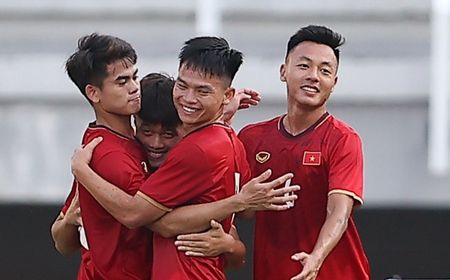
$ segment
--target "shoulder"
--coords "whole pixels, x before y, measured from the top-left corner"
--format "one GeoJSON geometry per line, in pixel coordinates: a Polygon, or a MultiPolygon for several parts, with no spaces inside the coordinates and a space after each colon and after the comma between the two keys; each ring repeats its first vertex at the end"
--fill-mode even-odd
{"type": "Polygon", "coordinates": [[[265,132],[267,132],[267,129],[273,128],[274,129],[278,129],[278,125],[280,120],[283,116],[278,116],[269,120],[259,122],[252,124],[250,124],[241,129],[238,135],[240,138],[249,136],[265,132]]]}
{"type": "Polygon", "coordinates": [[[328,123],[327,128],[331,134],[333,134],[337,139],[346,138],[354,138],[360,140],[360,137],[356,130],[349,125],[343,121],[331,115],[330,116],[327,122],[328,123]]]}

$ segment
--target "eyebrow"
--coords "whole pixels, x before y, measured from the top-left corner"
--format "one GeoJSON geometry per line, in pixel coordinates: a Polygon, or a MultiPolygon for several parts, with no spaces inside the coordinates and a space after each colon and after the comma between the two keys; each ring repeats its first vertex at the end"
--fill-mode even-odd
{"type": "MultiPolygon", "coordinates": [[[[115,81],[124,79],[126,80],[130,78],[128,75],[120,75],[122,76],[118,76],[115,80],[115,81]]],[[[136,69],[132,76],[133,77],[135,77],[137,75],[138,71],[138,69],[136,69]]]]}
{"type": "MultiPolygon", "coordinates": [[[[333,68],[332,62],[328,61],[324,61],[319,64],[321,65],[325,65],[330,67],[333,68]]],[[[310,58],[305,56],[302,56],[298,59],[301,60],[307,60],[308,62],[312,62],[312,58],[311,60],[310,58]]]]}
{"type": "MultiPolygon", "coordinates": [[[[213,90],[212,86],[208,85],[195,85],[194,88],[198,89],[202,89],[213,90]]],[[[177,77],[177,81],[182,83],[186,85],[188,85],[188,83],[181,78],[179,77],[177,77]]]]}

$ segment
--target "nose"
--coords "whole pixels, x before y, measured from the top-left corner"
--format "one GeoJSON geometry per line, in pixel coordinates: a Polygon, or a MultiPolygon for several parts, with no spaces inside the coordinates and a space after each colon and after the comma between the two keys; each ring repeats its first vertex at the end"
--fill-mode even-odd
{"type": "Polygon", "coordinates": [[[130,94],[134,94],[140,90],[140,84],[138,80],[136,80],[132,79],[130,85],[130,94]]]}
{"type": "Polygon", "coordinates": [[[151,148],[155,149],[159,149],[164,148],[164,144],[160,135],[154,135],[148,139],[147,143],[151,148]]]}
{"type": "Polygon", "coordinates": [[[308,72],[307,79],[314,82],[317,82],[319,77],[318,73],[319,69],[315,67],[311,67],[308,72]]]}
{"type": "Polygon", "coordinates": [[[188,103],[194,103],[196,102],[196,98],[194,90],[190,89],[185,91],[183,96],[183,100],[188,103]]]}

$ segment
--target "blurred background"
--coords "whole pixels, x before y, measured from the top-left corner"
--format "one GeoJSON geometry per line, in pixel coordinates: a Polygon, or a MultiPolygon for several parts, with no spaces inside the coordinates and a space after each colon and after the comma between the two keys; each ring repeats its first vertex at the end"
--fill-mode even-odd
{"type": "MultiPolygon", "coordinates": [[[[301,27],[310,24],[325,25],[344,35],[347,41],[342,50],[338,84],[329,104],[329,111],[355,128],[363,138],[365,157],[365,204],[355,212],[357,223],[371,266],[373,279],[382,279],[395,274],[405,277],[426,278],[450,278],[447,255],[450,251],[449,108],[448,73],[449,57],[449,3],[445,1],[405,0],[276,0],[227,0],[171,0],[166,1],[146,0],[124,1],[0,0],[0,192],[0,273],[3,279],[75,279],[78,257],[65,258],[58,255],[52,244],[49,229],[71,187],[70,158],[88,122],[95,120],[91,108],[66,75],[63,63],[75,51],[78,37],[94,32],[116,35],[130,42],[138,52],[138,66],[141,77],[150,72],[164,72],[176,76],[178,52],[184,41],[196,35],[214,34],[225,37],[232,47],[244,52],[245,61],[235,80],[235,87],[249,87],[261,92],[263,100],[259,107],[239,112],[233,124],[237,131],[248,123],[264,120],[285,112],[286,98],[284,84],[279,81],[279,66],[283,62],[288,38],[301,27]]],[[[250,279],[252,224],[241,224],[241,233],[249,246],[249,261],[243,270],[229,273],[229,279],[250,279]]]]}

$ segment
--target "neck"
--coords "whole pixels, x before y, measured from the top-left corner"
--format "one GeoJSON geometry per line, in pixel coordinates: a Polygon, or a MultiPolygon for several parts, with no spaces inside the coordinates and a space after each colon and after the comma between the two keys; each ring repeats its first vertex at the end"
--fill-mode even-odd
{"type": "Polygon", "coordinates": [[[324,106],[312,109],[308,108],[304,108],[300,106],[288,105],[288,111],[286,116],[283,120],[283,124],[286,130],[292,135],[297,135],[303,132],[319,120],[322,115],[326,112],[326,107],[324,106]]]}
{"type": "Polygon", "coordinates": [[[220,123],[224,124],[225,123],[223,120],[223,115],[221,115],[207,122],[200,124],[196,124],[192,125],[185,123],[183,123],[182,128],[184,135],[185,135],[193,131],[197,130],[201,128],[209,125],[213,123],[220,123]]]}
{"type": "Polygon", "coordinates": [[[134,137],[134,131],[131,125],[130,118],[130,116],[124,116],[112,114],[104,114],[100,115],[96,113],[96,124],[98,125],[102,125],[107,127],[114,131],[119,133],[130,138],[134,137]]]}

